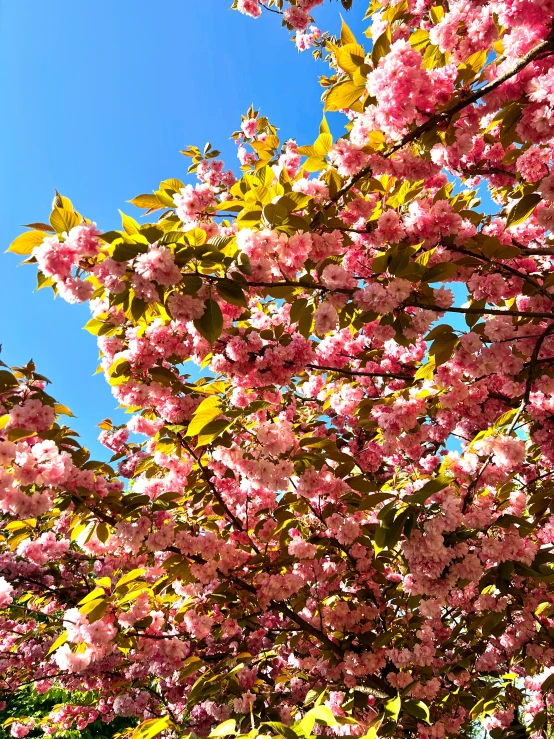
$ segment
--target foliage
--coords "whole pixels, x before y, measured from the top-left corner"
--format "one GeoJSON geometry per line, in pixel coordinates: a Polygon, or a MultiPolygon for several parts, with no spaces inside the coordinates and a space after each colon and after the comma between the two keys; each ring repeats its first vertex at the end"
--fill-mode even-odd
{"type": "Polygon", "coordinates": [[[98,697],[94,692],[85,693],[77,692],[72,693],[54,686],[44,693],[39,695],[34,687],[29,685],[7,696],[0,714],[0,738],[7,739],[10,735],[10,726],[21,717],[26,721],[32,721],[35,726],[28,734],[30,738],[44,735],[39,727],[42,720],[54,711],[60,712],[61,725],[69,727],[57,730],[51,735],[56,739],[105,739],[136,724],[136,719],[117,717],[107,725],[98,718],[87,724],[90,716],[85,717],[79,713],[88,711],[98,697]]]}
{"type": "MultiPolygon", "coordinates": [[[[303,45],[327,53],[332,75],[323,78],[325,110],[346,112],[346,134],[335,142],[324,116],[314,143],[281,142],[275,126],[251,107],[235,134],[242,175],[238,181],[210,145],[184,149],[199,185],[166,178],[155,191],[132,198],[143,218],[121,213],[122,229],[103,233],[62,195],[56,195],[49,223],[35,223],[9,247],[38,267],[38,282],[70,302],[89,301],[93,316],[85,328],[97,337],[105,379],[131,418],[125,427],[102,421],[100,439],[113,453],[110,465],[92,460],[60,418],[71,413],[52,398],[34,365],[0,370],[0,507],[4,513],[0,587],[3,691],[19,695],[28,683],[94,696],[77,721],[137,720],[123,732],[139,739],[168,734],[302,738],[320,734],[433,738],[489,732],[494,739],[549,734],[554,680],[554,497],[554,373],[554,174],[554,55],[552,2],[372,3],[364,47],[344,22],[340,39],[307,30],[314,2],[237,0],[236,9],[252,16],[276,10],[303,45]],[[493,215],[478,211],[483,190],[498,207],[493,215]],[[194,382],[187,370],[189,360],[205,371],[194,382]],[[448,315],[464,316],[464,331],[448,315]]],[[[58,729],[55,711],[39,719],[46,731],[58,729]]],[[[13,736],[24,736],[29,726],[21,720],[9,725],[13,736]]]]}

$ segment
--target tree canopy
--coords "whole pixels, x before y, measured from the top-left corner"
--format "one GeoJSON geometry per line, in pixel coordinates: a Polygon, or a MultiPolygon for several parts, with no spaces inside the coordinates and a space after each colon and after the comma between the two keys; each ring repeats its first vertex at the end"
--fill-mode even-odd
{"type": "Polygon", "coordinates": [[[48,380],[32,365],[0,368],[0,641],[0,691],[27,708],[29,695],[56,695],[59,703],[35,716],[15,709],[4,725],[16,738],[107,724],[103,733],[149,739],[157,735],[303,739],[317,735],[438,739],[487,732],[495,739],[548,736],[554,708],[554,170],[554,0],[411,0],[370,2],[364,39],[357,38],[344,20],[339,38],[317,29],[310,14],[324,0],[235,0],[234,9],[254,18],[268,12],[331,69],[323,84],[323,119],[315,142],[282,141],[277,127],[251,106],[234,134],[241,171],[227,169],[211,145],[183,149],[193,180],[165,179],[151,193],[134,196],[118,230],[105,231],[57,193],[48,223],[32,223],[9,247],[37,269],[38,284],[71,303],[89,302],[92,316],[85,328],[99,341],[101,371],[130,418],[123,427],[102,421],[100,439],[113,454],[110,464],[93,460],[65,422],[72,412],[48,394],[48,380]],[[325,113],[342,113],[345,134],[334,141],[325,113]]]}

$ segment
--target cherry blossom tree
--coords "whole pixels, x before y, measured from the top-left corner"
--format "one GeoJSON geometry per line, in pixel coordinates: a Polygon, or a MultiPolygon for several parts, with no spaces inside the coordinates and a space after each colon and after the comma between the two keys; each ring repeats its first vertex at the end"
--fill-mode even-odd
{"type": "Polygon", "coordinates": [[[341,112],[346,133],[335,141],[324,116],[315,142],[280,141],[277,127],[251,107],[235,134],[240,164],[239,180],[210,147],[184,149],[197,183],[171,179],[130,201],[142,214],[122,216],[122,230],[104,232],[61,195],[55,197],[49,223],[33,223],[9,248],[38,268],[38,282],[71,303],[88,302],[93,315],[85,328],[98,339],[101,369],[129,419],[123,427],[102,421],[100,440],[113,453],[110,464],[92,460],[62,418],[71,412],[53,399],[35,365],[0,369],[0,507],[3,518],[0,573],[1,691],[61,691],[61,703],[39,719],[17,713],[6,724],[15,738],[126,718],[134,739],[164,735],[306,738],[316,735],[439,739],[488,732],[494,739],[549,736],[554,707],[554,171],[554,0],[371,1],[364,47],[344,22],[339,39],[316,29],[311,13],[323,0],[235,0],[235,9],[254,18],[270,12],[290,30],[299,49],[310,48],[331,67],[323,81],[324,112],[341,112]],[[483,195],[493,208],[480,209],[483,195]]]}

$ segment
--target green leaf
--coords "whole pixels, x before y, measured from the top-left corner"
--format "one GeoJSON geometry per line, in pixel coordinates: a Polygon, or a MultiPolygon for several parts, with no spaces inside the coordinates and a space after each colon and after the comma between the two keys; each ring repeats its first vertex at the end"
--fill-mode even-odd
{"type": "Polygon", "coordinates": [[[364,62],[365,55],[365,51],[363,47],[356,43],[349,43],[337,49],[335,53],[335,58],[337,63],[340,68],[352,76],[364,62]]]}
{"type": "Polygon", "coordinates": [[[356,38],[352,31],[346,23],[341,14],[341,33],[340,37],[342,44],[356,44],[356,38]]]}
{"type": "Polygon", "coordinates": [[[314,305],[307,305],[301,313],[298,322],[298,332],[308,339],[312,332],[312,328],[314,311],[314,305]]]}
{"type": "Polygon", "coordinates": [[[390,254],[382,252],[379,252],[373,259],[371,265],[372,271],[375,273],[380,274],[386,271],[388,267],[390,260],[390,254]]]}
{"type": "Polygon", "coordinates": [[[436,368],[434,362],[431,361],[419,367],[414,377],[414,380],[431,380],[433,376],[434,372],[436,368]]]}
{"type": "Polygon", "coordinates": [[[377,38],[374,42],[372,52],[372,61],[375,68],[378,64],[379,60],[384,56],[389,53],[391,46],[391,36],[390,27],[387,27],[386,31],[377,38]]]}
{"type": "Polygon", "coordinates": [[[388,700],[384,705],[385,712],[390,719],[397,721],[400,712],[401,704],[401,698],[399,694],[397,696],[388,700]]]}
{"type": "Polygon", "coordinates": [[[7,433],[7,437],[9,441],[15,442],[27,438],[29,438],[36,435],[36,431],[32,430],[16,428],[11,428],[7,433]]]}
{"type": "Polygon", "coordinates": [[[141,194],[128,201],[130,203],[134,205],[139,208],[146,209],[159,208],[163,207],[163,205],[155,194],[141,194]]]}
{"type": "Polygon", "coordinates": [[[121,262],[128,261],[134,258],[140,254],[145,253],[148,249],[148,244],[129,243],[121,242],[113,246],[112,257],[114,261],[121,262]]]}
{"type": "Polygon", "coordinates": [[[452,262],[442,262],[426,270],[423,276],[423,281],[430,283],[441,282],[451,277],[459,271],[460,267],[452,262]]]}
{"type": "Polygon", "coordinates": [[[47,236],[44,232],[38,231],[29,231],[19,235],[10,245],[6,251],[11,252],[21,255],[27,255],[32,253],[33,249],[41,244],[47,236]]]}
{"type": "Polygon", "coordinates": [[[217,438],[231,425],[232,421],[224,419],[212,421],[202,428],[202,429],[198,436],[197,448],[209,444],[217,438]]]}
{"type": "Polygon", "coordinates": [[[68,633],[69,632],[65,631],[58,636],[49,649],[47,653],[49,655],[63,645],[67,641],[68,637],[68,633]]]}
{"type": "Polygon", "coordinates": [[[116,583],[115,588],[117,589],[128,584],[129,583],[134,581],[140,577],[145,574],[146,570],[139,568],[130,571],[122,576],[116,583]]]}
{"type": "Polygon", "coordinates": [[[299,298],[293,302],[290,309],[290,324],[297,322],[300,318],[307,305],[308,301],[306,298],[299,298]]]}
{"type": "Polygon", "coordinates": [[[167,715],[161,718],[150,719],[142,723],[137,727],[135,728],[130,737],[130,739],[151,739],[170,727],[171,723],[169,716],[167,715]]]}
{"type": "Polygon", "coordinates": [[[223,737],[231,735],[236,733],[236,723],[235,719],[228,719],[217,726],[210,732],[209,737],[223,737]]]}
{"type": "Polygon", "coordinates": [[[122,211],[119,211],[122,221],[122,225],[126,233],[130,235],[134,235],[140,233],[140,225],[134,219],[129,216],[125,215],[122,211]]]}
{"type": "Polygon", "coordinates": [[[16,388],[18,385],[17,379],[9,372],[5,370],[0,370],[0,390],[4,391],[11,388],[16,388]]]}
{"type": "Polygon", "coordinates": [[[412,716],[417,719],[422,720],[429,724],[430,722],[430,716],[429,709],[427,705],[421,701],[417,701],[409,699],[404,701],[403,706],[404,710],[412,716]]]}
{"type": "Polygon", "coordinates": [[[356,85],[353,81],[348,80],[332,86],[325,98],[325,111],[337,111],[345,108],[349,108],[365,94],[365,86],[356,85]]]}
{"type": "Polygon", "coordinates": [[[337,721],[331,710],[326,705],[318,705],[306,713],[302,719],[294,726],[295,730],[298,730],[308,737],[312,734],[313,728],[316,721],[323,723],[328,726],[337,726],[337,721]]]}
{"type": "Polygon", "coordinates": [[[216,286],[217,291],[226,302],[241,307],[247,307],[247,303],[246,298],[241,288],[238,283],[231,280],[226,279],[218,282],[216,286]]]}
{"type": "Polygon", "coordinates": [[[209,396],[201,402],[193,415],[188,427],[186,434],[187,437],[196,436],[209,423],[222,414],[221,403],[221,399],[217,396],[209,396]]]}
{"type": "Polygon", "coordinates": [[[50,218],[50,222],[55,231],[59,233],[69,232],[73,227],[79,225],[82,221],[81,216],[73,211],[58,207],[55,207],[52,212],[50,218]]]}
{"type": "Polygon", "coordinates": [[[428,481],[420,490],[413,494],[404,497],[403,501],[421,504],[425,503],[428,498],[448,486],[451,481],[442,475],[428,481]]]}
{"type": "Polygon", "coordinates": [[[206,301],[204,314],[198,319],[194,319],[194,324],[199,333],[212,345],[221,335],[223,327],[223,316],[220,308],[216,301],[210,299],[206,301]]]}
{"type": "Polygon", "coordinates": [[[533,212],[541,199],[541,196],[536,193],[532,193],[522,197],[511,209],[507,217],[506,224],[506,228],[519,224],[526,220],[533,212]]]}

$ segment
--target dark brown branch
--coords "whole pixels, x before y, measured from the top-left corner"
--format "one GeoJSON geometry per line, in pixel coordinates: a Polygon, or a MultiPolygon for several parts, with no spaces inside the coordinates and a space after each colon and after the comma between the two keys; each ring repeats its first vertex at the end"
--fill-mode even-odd
{"type": "Polygon", "coordinates": [[[529,363],[528,374],[524,396],[524,404],[526,405],[529,401],[533,380],[533,374],[535,367],[538,362],[541,349],[543,344],[546,339],[554,330],[554,324],[551,324],[543,333],[536,342],[529,363]]]}
{"type": "Polygon", "coordinates": [[[473,170],[461,170],[461,173],[464,178],[471,178],[477,176],[499,175],[503,176],[507,176],[512,178],[517,179],[517,175],[513,172],[507,171],[497,167],[487,167],[485,168],[477,168],[473,170]]]}
{"type": "Polygon", "coordinates": [[[311,364],[307,364],[306,367],[316,370],[331,372],[353,376],[381,377],[385,378],[405,380],[411,380],[414,378],[410,375],[398,373],[376,372],[367,372],[360,370],[350,370],[311,364]]]}
{"type": "MultiPolygon", "coordinates": [[[[202,476],[212,491],[215,497],[236,529],[242,532],[246,532],[242,523],[228,507],[211,479],[211,477],[198,456],[186,441],[182,435],[180,435],[180,441],[194,459],[199,467],[202,476]]],[[[250,538],[253,549],[259,554],[259,550],[250,538]]]]}
{"type": "Polygon", "coordinates": [[[419,302],[412,301],[404,304],[411,307],[416,307],[437,312],[452,312],[464,314],[497,315],[521,317],[545,319],[554,320],[554,313],[536,312],[531,312],[486,308],[471,308],[473,307],[464,308],[454,307],[444,308],[434,304],[429,305],[419,302]]]}
{"type": "Polygon", "coordinates": [[[532,277],[521,272],[515,268],[487,257],[482,254],[472,252],[472,251],[456,245],[448,248],[471,257],[473,257],[496,267],[500,270],[517,277],[531,285],[540,293],[552,302],[554,302],[554,296],[551,294],[532,277]]]}
{"type": "Polygon", "coordinates": [[[260,3],[261,6],[266,10],[270,12],[277,13],[275,14],[283,15],[283,12],[277,9],[276,9],[269,7],[263,3],[260,3]]]}
{"type": "MultiPolygon", "coordinates": [[[[323,285],[315,283],[306,283],[298,281],[288,280],[281,280],[276,282],[258,281],[254,281],[236,282],[237,286],[245,288],[252,287],[260,287],[269,289],[279,287],[287,287],[300,288],[308,290],[317,290],[323,292],[339,293],[351,295],[355,290],[344,288],[337,288],[331,289],[323,285]]],[[[226,276],[222,277],[215,275],[200,274],[196,272],[184,272],[183,277],[191,276],[200,277],[210,282],[216,282],[227,281],[232,278],[226,276]]]]}
{"type": "MultiPolygon", "coordinates": [[[[531,391],[533,382],[533,371],[538,359],[543,344],[545,340],[554,330],[554,324],[550,324],[537,340],[535,344],[531,358],[530,358],[528,374],[524,395],[520,405],[506,433],[509,437],[517,424],[529,401],[531,391]]],[[[469,485],[463,506],[462,511],[466,511],[473,498],[473,493],[478,483],[491,461],[493,455],[490,453],[483,463],[476,476],[469,485]]]]}

